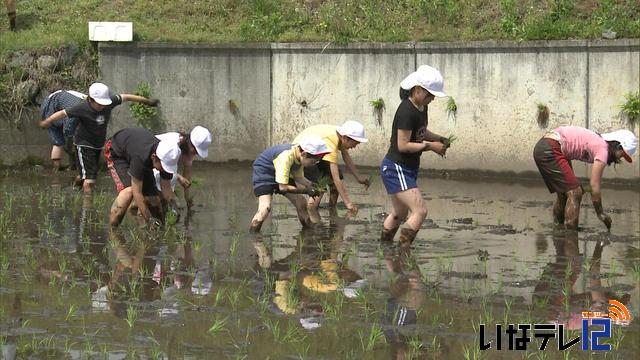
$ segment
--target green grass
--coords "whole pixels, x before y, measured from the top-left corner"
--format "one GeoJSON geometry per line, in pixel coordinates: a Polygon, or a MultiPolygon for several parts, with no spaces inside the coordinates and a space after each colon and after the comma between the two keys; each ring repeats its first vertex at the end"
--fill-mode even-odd
{"type": "Polygon", "coordinates": [[[32,0],[17,2],[18,29],[16,33],[8,31],[6,17],[0,24],[3,28],[0,34],[0,58],[19,49],[54,47],[72,42],[83,43],[87,40],[87,21],[132,21],[134,25],[134,40],[190,43],[252,41],[326,41],[341,42],[454,41],[500,39],[521,40],[583,38],[600,38],[603,31],[610,29],[616,32],[618,38],[640,37],[640,6],[636,0],[601,0],[597,1],[553,0],[501,0],[497,1],[479,0],[460,1],[446,0],[407,0],[392,2],[382,0],[360,1],[253,0],[229,0],[186,2],[138,1],[102,1],[94,0],[64,1],[32,0]]]}

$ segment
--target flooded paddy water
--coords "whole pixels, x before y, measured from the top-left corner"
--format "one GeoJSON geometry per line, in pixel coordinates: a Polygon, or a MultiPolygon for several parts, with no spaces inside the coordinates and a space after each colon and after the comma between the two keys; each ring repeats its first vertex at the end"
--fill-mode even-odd
{"type": "Polygon", "coordinates": [[[6,170],[0,177],[0,344],[3,358],[141,358],[263,359],[514,358],[637,358],[640,353],[640,326],[637,320],[640,297],[640,191],[636,185],[603,189],[604,206],[614,221],[611,235],[596,217],[587,194],[583,201],[579,234],[554,230],[550,215],[553,199],[541,181],[498,183],[486,181],[420,177],[419,182],[430,212],[410,252],[378,241],[384,214],[391,206],[378,175],[368,192],[348,178],[347,186],[360,210],[352,217],[340,206],[336,215],[322,207],[324,225],[303,231],[292,207],[284,197],[276,197],[271,214],[259,235],[248,234],[248,226],[257,206],[251,190],[251,169],[248,163],[198,165],[193,172],[203,181],[194,188],[197,195],[193,213],[183,214],[176,225],[155,233],[142,229],[129,217],[117,232],[109,232],[106,219],[116,189],[103,171],[97,191],[89,200],[70,187],[71,172],[52,175],[48,170],[6,170]],[[606,310],[610,299],[620,300],[630,310],[633,320],[627,326],[613,325],[611,336],[601,342],[612,344],[612,351],[583,351],[580,344],[559,352],[557,336],[550,340],[546,350],[538,350],[543,338],[532,338],[527,351],[510,351],[507,324],[563,323],[566,342],[581,335],[581,312],[606,310]],[[492,349],[480,352],[480,324],[485,324],[485,342],[492,341],[492,349]],[[496,350],[495,324],[502,324],[501,351],[496,350]]]}

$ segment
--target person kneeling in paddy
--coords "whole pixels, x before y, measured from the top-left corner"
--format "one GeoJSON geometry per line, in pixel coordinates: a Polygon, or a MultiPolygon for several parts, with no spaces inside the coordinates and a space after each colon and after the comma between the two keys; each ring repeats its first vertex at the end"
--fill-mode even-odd
{"type": "Polygon", "coordinates": [[[313,183],[306,179],[304,175],[304,168],[317,164],[330,150],[319,136],[309,135],[301,138],[298,144],[282,144],[271,147],[260,154],[253,164],[253,185],[254,193],[258,200],[258,209],[251,222],[250,231],[258,232],[270,212],[273,193],[283,194],[295,207],[300,221],[303,226],[311,225],[307,208],[307,200],[300,194],[307,194],[312,197],[320,194],[312,187],[313,183]]]}
{"type": "Polygon", "coordinates": [[[156,209],[162,209],[161,205],[162,201],[170,202],[175,201],[175,195],[171,189],[170,180],[177,171],[177,164],[181,154],[181,150],[176,142],[158,139],[150,132],[143,128],[129,128],[118,131],[105,145],[105,156],[107,165],[119,193],[112,206],[109,218],[109,224],[114,227],[120,224],[133,200],[137,205],[139,215],[154,226],[159,226],[163,217],[162,210],[152,216],[149,206],[153,206],[156,209]],[[153,168],[161,171],[161,194],[156,190],[153,168]]]}
{"type": "Polygon", "coordinates": [[[577,160],[592,164],[590,181],[592,202],[598,218],[610,230],[612,222],[611,218],[603,211],[601,188],[601,181],[605,167],[614,163],[620,163],[622,158],[630,163],[638,145],[638,139],[633,132],[626,130],[619,130],[601,135],[591,130],[577,126],[565,126],[559,127],[548,133],[536,143],[533,155],[537,166],[549,191],[558,195],[553,208],[554,222],[558,225],[563,225],[569,229],[578,229],[580,205],[584,191],[572,168],[571,160],[577,160]]]}

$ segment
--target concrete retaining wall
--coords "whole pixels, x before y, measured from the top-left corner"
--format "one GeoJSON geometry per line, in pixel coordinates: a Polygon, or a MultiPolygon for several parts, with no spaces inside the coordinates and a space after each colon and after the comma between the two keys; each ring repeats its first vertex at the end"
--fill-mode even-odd
{"type": "MultiPolygon", "coordinates": [[[[319,123],[339,124],[348,119],[356,119],[364,123],[370,142],[357,147],[351,153],[358,164],[377,167],[387,150],[393,116],[399,103],[398,90],[401,79],[421,64],[429,64],[441,70],[445,79],[445,91],[455,99],[458,109],[455,115],[446,113],[447,99],[437,99],[430,106],[430,129],[443,135],[454,134],[459,138],[444,160],[430,152],[422,156],[422,167],[429,169],[470,169],[519,172],[536,170],[532,158],[533,145],[547,130],[565,124],[585,126],[600,132],[629,127],[618,111],[626,92],[640,90],[640,39],[627,40],[528,42],[356,44],[340,46],[316,43],[215,45],[129,44],[100,44],[100,66],[104,81],[116,92],[132,92],[140,81],[150,82],[154,95],[162,100],[161,115],[165,129],[187,131],[198,123],[208,127],[215,133],[209,160],[224,161],[233,159],[250,160],[270,144],[289,142],[302,128],[319,123]],[[540,127],[537,121],[537,103],[546,105],[550,111],[548,128],[540,127]],[[384,99],[385,109],[381,112],[375,112],[370,100],[384,99]]],[[[606,172],[606,178],[640,178],[639,160],[632,165],[625,164],[606,172]]],[[[114,112],[113,130],[134,124],[126,105],[114,112]]],[[[583,176],[589,174],[586,167],[576,163],[576,171],[583,176]]]]}

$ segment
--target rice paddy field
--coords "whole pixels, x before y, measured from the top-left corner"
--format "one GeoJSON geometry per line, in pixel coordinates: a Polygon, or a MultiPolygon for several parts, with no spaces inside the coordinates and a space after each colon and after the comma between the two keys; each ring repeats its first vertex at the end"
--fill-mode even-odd
{"type": "MultiPolygon", "coordinates": [[[[72,172],[53,173],[41,168],[3,170],[0,176],[0,344],[3,359],[430,359],[588,359],[593,358],[636,359],[640,353],[638,310],[640,295],[640,190],[636,184],[603,188],[603,202],[614,223],[610,234],[596,217],[588,195],[583,199],[579,233],[554,229],[550,216],[554,198],[540,181],[512,179],[508,182],[423,176],[418,179],[430,213],[410,250],[378,241],[384,216],[391,206],[377,173],[371,172],[374,184],[366,191],[348,177],[347,187],[360,212],[350,215],[340,204],[336,212],[322,206],[323,225],[302,230],[293,208],[284,197],[275,197],[274,207],[260,234],[250,234],[247,228],[258,205],[251,191],[251,164],[229,164],[197,164],[193,171],[200,180],[194,187],[197,197],[192,211],[183,210],[176,224],[157,231],[140,226],[130,217],[116,232],[107,226],[108,211],[117,191],[105,171],[99,177],[97,191],[88,199],[71,186],[72,172]],[[617,300],[630,312],[630,321],[612,321],[611,333],[599,342],[612,345],[609,351],[583,350],[583,312],[607,312],[610,300],[617,300]],[[529,332],[530,341],[515,342],[511,351],[507,324],[548,324],[556,330],[529,332]],[[577,344],[559,351],[558,325],[563,327],[564,344],[577,337],[577,344]],[[544,350],[540,350],[545,334],[555,334],[544,350]],[[501,324],[500,351],[495,329],[501,324]],[[481,344],[492,344],[489,350],[481,350],[481,344]],[[526,350],[514,349],[524,343],[526,350]]],[[[511,338],[523,338],[521,330],[511,338]]]]}

